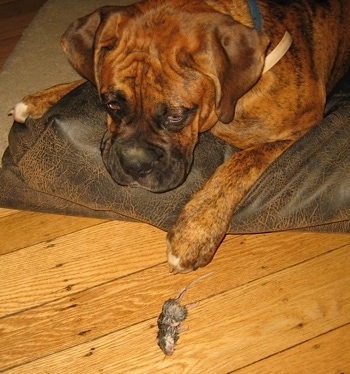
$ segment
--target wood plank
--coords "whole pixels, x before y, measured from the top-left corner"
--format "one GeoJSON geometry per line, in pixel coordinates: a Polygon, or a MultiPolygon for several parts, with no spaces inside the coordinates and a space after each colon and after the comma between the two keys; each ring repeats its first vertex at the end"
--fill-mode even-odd
{"type": "Polygon", "coordinates": [[[38,9],[47,1],[45,0],[0,0],[0,19],[4,19],[12,17],[17,17],[21,15],[31,14],[35,14],[38,9]]]}
{"type": "Polygon", "coordinates": [[[19,16],[1,19],[0,17],[0,68],[2,68],[4,63],[6,59],[13,51],[16,45],[19,41],[25,28],[26,28],[35,15],[35,12],[29,14],[24,14],[19,16]]]}
{"type": "Polygon", "coordinates": [[[1,27],[0,32],[0,37],[2,48],[7,46],[12,48],[18,43],[9,42],[7,41],[16,38],[21,37],[24,30],[28,26],[29,21],[33,19],[36,13],[32,12],[33,13],[24,14],[16,16],[3,19],[0,18],[0,23],[1,27]]]}
{"type": "Polygon", "coordinates": [[[350,345],[350,323],[326,334],[317,337],[297,346],[272,356],[240,370],[233,372],[236,374],[256,374],[260,373],[279,374],[283,371],[283,374],[299,374],[322,373],[350,373],[350,363],[349,359],[350,345]]]}
{"type": "MultiPolygon", "coordinates": [[[[84,290],[96,284],[103,283],[139,271],[143,268],[165,263],[165,232],[144,224],[112,221],[53,239],[49,239],[26,249],[0,257],[0,266],[3,270],[3,275],[0,279],[0,316],[11,314],[84,290]],[[144,255],[143,250],[147,251],[147,256],[144,255]],[[69,294],[66,290],[70,284],[69,294]]],[[[320,242],[311,233],[293,233],[290,245],[286,246],[283,240],[285,233],[266,235],[228,236],[219,250],[214,260],[215,268],[228,262],[237,273],[233,278],[231,274],[227,287],[232,287],[270,273],[349,243],[350,235],[320,234],[320,242]]]]}
{"type": "MultiPolygon", "coordinates": [[[[307,240],[315,237],[307,233],[296,233],[288,247],[277,239],[284,237],[281,233],[270,235],[253,235],[241,237],[228,237],[213,262],[208,267],[197,272],[179,276],[168,275],[164,254],[164,233],[155,240],[156,234],[149,235],[149,227],[144,225],[147,230],[139,233],[139,242],[131,235],[129,244],[123,240],[117,251],[113,240],[109,239],[96,250],[96,237],[90,236],[91,228],[85,234],[85,242],[81,243],[81,248],[89,247],[81,254],[74,254],[75,242],[67,239],[64,246],[54,249],[44,262],[41,258],[39,265],[49,262],[27,281],[26,274],[31,271],[29,266],[23,268],[22,273],[14,276],[18,281],[0,286],[1,295],[0,304],[5,313],[25,305],[31,306],[26,297],[33,300],[38,293],[38,302],[54,298],[58,300],[5,318],[1,319],[0,355],[4,368],[30,361],[105,335],[115,330],[123,330],[142,321],[153,319],[160,311],[162,302],[168,298],[175,296],[179,289],[201,274],[211,271],[216,271],[207,281],[196,284],[195,293],[189,292],[184,299],[185,303],[222,294],[243,284],[243,288],[268,274],[276,273],[287,267],[292,267],[309,259],[328,252],[330,247],[334,248],[344,247],[349,241],[348,235],[321,235],[324,239],[312,245],[307,240]],[[145,239],[150,238],[152,245],[147,243],[142,247],[145,239]],[[142,252],[142,248],[147,248],[147,256],[142,252]],[[103,283],[98,287],[93,287],[93,283],[103,283]],[[54,265],[69,262],[63,267],[54,265]],[[75,292],[88,287],[92,288],[81,292],[75,292]],[[64,250],[65,246],[71,246],[70,250],[64,250]],[[74,286],[67,288],[67,284],[74,286]]],[[[221,313],[221,306],[228,301],[224,298],[218,301],[216,313],[221,313]]],[[[31,261],[28,257],[17,267],[20,268],[31,261]]],[[[215,334],[217,328],[211,324],[212,332],[207,334],[215,334]]],[[[111,222],[97,227],[107,226],[111,231],[111,222]]],[[[131,223],[125,223],[132,231],[131,223]]],[[[11,271],[5,278],[11,278],[11,271]]],[[[14,261],[10,269],[18,262],[14,261]]]]}
{"type": "Polygon", "coordinates": [[[51,241],[57,237],[105,222],[105,220],[88,218],[77,217],[49,214],[34,212],[24,212],[19,212],[15,215],[4,215],[0,220],[0,236],[1,240],[0,255],[12,252],[27,246],[30,246],[45,241],[51,241]]]}
{"type": "MultiPolygon", "coordinates": [[[[154,298],[157,291],[153,289],[153,297],[149,298],[149,285],[145,287],[146,280],[139,284],[140,294],[127,305],[115,296],[108,294],[109,306],[120,304],[108,313],[112,316],[109,322],[103,321],[106,311],[95,311],[94,317],[90,316],[91,330],[97,325],[109,323],[109,332],[114,322],[115,331],[97,339],[90,338],[84,343],[28,363],[8,371],[8,373],[55,373],[60,372],[83,373],[135,373],[208,372],[225,373],[244,367],[327,332],[348,324],[350,320],[350,245],[316,257],[300,264],[213,296],[205,298],[196,309],[192,309],[187,322],[191,329],[181,335],[174,356],[165,358],[156,345],[154,340],[156,332],[156,312],[151,317],[145,314],[140,323],[133,324],[131,320],[134,309],[143,309],[150,304],[155,304],[154,298]],[[129,327],[119,328],[119,314],[122,309],[126,314],[129,309],[129,327]]],[[[31,344],[47,345],[54,326],[61,331],[61,344],[74,327],[71,322],[62,317],[61,321],[56,320],[52,325],[51,331],[46,327],[46,338],[37,339],[36,331],[29,328],[28,335],[31,344]]],[[[28,343],[19,339],[20,344],[9,344],[17,355],[23,344],[29,348],[28,343]]],[[[6,326],[6,318],[3,330],[15,329],[16,325],[6,326]]],[[[75,317],[76,325],[82,317],[79,312],[75,317]]],[[[11,351],[9,349],[2,357],[6,360],[11,351]]],[[[281,373],[285,365],[285,361],[279,363],[281,373]]],[[[213,279],[210,284],[218,284],[217,279],[213,279]]],[[[42,322],[51,318],[48,313],[42,322]]],[[[204,290],[209,288],[207,282],[204,290]]],[[[88,313],[84,306],[84,313],[88,313]]]]}
{"type": "Polygon", "coordinates": [[[64,236],[60,236],[56,239],[46,241],[19,251],[0,257],[0,266],[3,270],[0,280],[0,316],[17,313],[22,310],[60,298],[111,280],[159,263],[165,261],[165,232],[144,224],[112,221],[98,225],[64,236]],[[154,250],[143,257],[141,248],[152,246],[154,250]],[[136,232],[136,236],[126,234],[136,232]],[[129,250],[133,248],[139,250],[129,250]]]}
{"type": "Polygon", "coordinates": [[[23,32],[25,29],[33,19],[37,11],[46,1],[44,0],[18,0],[14,1],[6,1],[0,2],[0,68],[2,68],[7,58],[14,49],[21,37],[23,32]]]}
{"type": "MultiPolygon", "coordinates": [[[[0,218],[2,218],[10,215],[19,213],[20,211],[12,209],[0,208],[0,218]]],[[[1,225],[1,220],[0,222],[0,227],[1,225]]]]}

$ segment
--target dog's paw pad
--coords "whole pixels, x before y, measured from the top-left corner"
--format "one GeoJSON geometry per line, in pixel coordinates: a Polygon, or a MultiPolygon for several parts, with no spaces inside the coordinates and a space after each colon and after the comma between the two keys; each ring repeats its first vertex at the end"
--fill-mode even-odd
{"type": "Polygon", "coordinates": [[[15,105],[12,109],[9,110],[8,115],[12,115],[15,122],[24,123],[28,117],[29,115],[28,105],[21,101],[16,104],[15,105]]]}

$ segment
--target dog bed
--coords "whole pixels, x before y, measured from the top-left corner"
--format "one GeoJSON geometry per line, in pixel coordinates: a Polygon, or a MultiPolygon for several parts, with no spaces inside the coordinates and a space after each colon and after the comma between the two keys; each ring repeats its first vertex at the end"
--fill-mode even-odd
{"type": "MultiPolygon", "coordinates": [[[[196,150],[193,167],[185,183],[170,192],[154,193],[138,188],[123,187],[114,182],[104,167],[100,151],[100,143],[106,129],[105,114],[99,104],[97,92],[92,84],[85,83],[60,100],[39,120],[28,119],[25,124],[14,123],[9,133],[9,145],[4,154],[0,174],[0,206],[9,208],[113,219],[143,221],[165,230],[172,225],[183,206],[204,183],[221,163],[233,152],[237,151],[208,133],[202,134],[196,150]]],[[[324,120],[305,135],[273,162],[245,196],[236,210],[229,228],[228,233],[256,233],[286,230],[300,230],[350,232],[350,74],[346,75],[328,99],[324,120]]]]}

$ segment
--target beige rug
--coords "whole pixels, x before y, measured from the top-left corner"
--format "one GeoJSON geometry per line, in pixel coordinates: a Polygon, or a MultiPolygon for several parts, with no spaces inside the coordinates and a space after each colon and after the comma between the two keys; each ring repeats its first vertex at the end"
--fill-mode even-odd
{"type": "Polygon", "coordinates": [[[22,38],[0,72],[0,158],[7,146],[7,138],[12,122],[12,117],[8,117],[7,113],[10,108],[26,94],[49,87],[55,84],[77,79],[78,75],[73,70],[67,61],[60,48],[59,39],[69,24],[75,19],[86,14],[103,5],[126,5],[135,2],[131,0],[48,0],[46,4],[40,9],[36,17],[24,33],[22,38]]]}

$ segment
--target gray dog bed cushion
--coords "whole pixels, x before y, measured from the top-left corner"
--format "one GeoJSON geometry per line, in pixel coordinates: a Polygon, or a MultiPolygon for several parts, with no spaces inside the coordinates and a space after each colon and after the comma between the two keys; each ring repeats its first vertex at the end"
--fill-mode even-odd
{"type": "MultiPolygon", "coordinates": [[[[114,182],[104,166],[99,146],[106,130],[106,115],[100,105],[95,87],[89,83],[85,83],[71,92],[57,103],[39,120],[28,119],[25,124],[14,123],[9,134],[9,146],[4,153],[0,175],[0,206],[9,208],[102,218],[143,221],[165,230],[172,225],[184,205],[205,182],[220,164],[236,150],[207,133],[201,135],[195,154],[193,167],[186,181],[179,187],[166,193],[154,193],[138,188],[123,187],[114,182]]],[[[324,120],[280,156],[263,174],[240,203],[231,222],[228,233],[254,233],[284,230],[304,230],[350,232],[350,86],[349,73],[329,98],[324,120]]]]}

